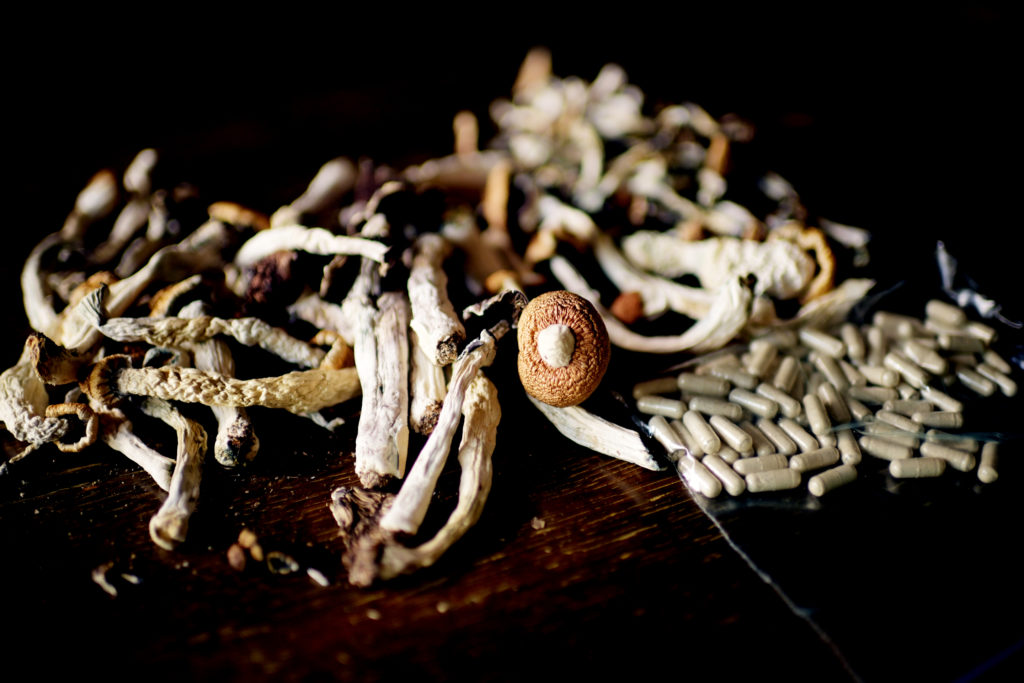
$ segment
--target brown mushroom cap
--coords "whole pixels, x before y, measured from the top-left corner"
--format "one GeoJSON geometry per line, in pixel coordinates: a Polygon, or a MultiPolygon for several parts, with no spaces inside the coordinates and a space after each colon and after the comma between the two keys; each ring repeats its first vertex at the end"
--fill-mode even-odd
{"type": "Polygon", "coordinates": [[[603,378],[610,359],[610,343],[608,334],[601,316],[586,299],[567,291],[552,291],[537,296],[524,308],[518,322],[518,368],[521,381],[528,394],[550,405],[561,407],[579,404],[593,393],[603,378]],[[536,336],[550,325],[566,325],[574,332],[575,346],[569,364],[563,367],[552,367],[541,358],[536,336]]]}

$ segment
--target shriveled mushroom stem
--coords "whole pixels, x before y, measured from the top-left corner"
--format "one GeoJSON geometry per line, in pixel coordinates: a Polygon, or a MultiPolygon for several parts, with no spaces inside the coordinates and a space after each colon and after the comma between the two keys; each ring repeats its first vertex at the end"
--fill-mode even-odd
{"type": "Polygon", "coordinates": [[[465,329],[455,312],[447,293],[447,277],[443,269],[443,262],[451,248],[445,239],[436,233],[425,233],[417,238],[408,283],[408,291],[412,314],[411,327],[416,332],[421,350],[438,366],[448,365],[456,358],[459,344],[465,339],[465,329]]]}
{"type": "Polygon", "coordinates": [[[412,549],[396,543],[387,543],[381,556],[379,575],[384,580],[434,564],[441,555],[473,526],[480,517],[491,487],[493,470],[491,457],[495,448],[497,427],[502,415],[495,385],[479,372],[468,388],[462,408],[464,423],[458,456],[461,472],[457,505],[443,526],[432,539],[412,549]]]}
{"type": "Polygon", "coordinates": [[[298,223],[304,213],[316,213],[326,208],[351,189],[356,179],[356,169],[348,158],[339,157],[328,162],[321,167],[304,192],[289,205],[281,208],[272,215],[270,222],[272,228],[298,223]]]}
{"type": "Polygon", "coordinates": [[[391,507],[381,520],[381,527],[389,532],[415,534],[424,518],[436,483],[448,455],[453,437],[458,426],[467,389],[480,368],[493,362],[496,349],[496,339],[486,329],[463,353],[454,365],[448,392],[434,430],[423,447],[391,507]]]}
{"type": "Polygon", "coordinates": [[[151,538],[159,546],[167,550],[173,550],[186,539],[189,521],[198,501],[203,459],[206,449],[206,432],[198,423],[183,416],[166,401],[150,398],[140,406],[146,414],[161,420],[175,429],[178,439],[174,469],[171,479],[167,497],[149,524],[151,538]]]}
{"type": "Polygon", "coordinates": [[[683,351],[704,352],[717,349],[731,341],[743,328],[749,318],[752,300],[751,290],[738,277],[726,283],[717,294],[714,302],[706,315],[682,334],[675,336],[645,336],[632,331],[601,306],[598,295],[568,261],[559,256],[551,258],[551,271],[565,288],[589,300],[602,316],[613,345],[632,350],[649,353],[674,353],[683,351]]]}
{"type": "Polygon", "coordinates": [[[249,267],[269,255],[282,250],[303,251],[321,255],[342,254],[357,255],[382,264],[389,247],[381,242],[364,238],[336,235],[322,228],[310,228],[298,225],[286,225],[268,230],[261,231],[244,243],[235,256],[234,263],[241,268],[249,267]]]}
{"type": "Polygon", "coordinates": [[[288,307],[288,313],[315,326],[319,329],[332,331],[336,333],[351,346],[354,338],[353,323],[344,313],[341,305],[325,301],[318,294],[310,292],[301,297],[288,307]]]}
{"type": "Polygon", "coordinates": [[[139,466],[151,476],[156,484],[164,491],[169,491],[171,487],[172,475],[175,468],[175,461],[163,455],[151,448],[134,433],[132,423],[117,411],[113,413],[101,413],[101,420],[103,424],[102,439],[109,447],[125,456],[139,466]]]}
{"type": "Polygon", "coordinates": [[[280,408],[301,415],[321,410],[358,396],[361,392],[355,368],[320,368],[289,373],[276,377],[242,380],[192,368],[172,367],[130,369],[124,356],[110,356],[94,366],[86,386],[87,393],[108,405],[118,394],[149,396],[171,400],[209,405],[280,408]]]}
{"type": "Polygon", "coordinates": [[[311,368],[319,366],[323,359],[325,351],[293,337],[283,330],[272,326],[258,318],[243,318],[225,319],[202,315],[194,318],[180,317],[154,318],[111,318],[99,327],[100,332],[106,337],[122,342],[144,342],[156,346],[174,348],[189,348],[209,341],[218,335],[227,335],[247,346],[257,345],[291,363],[311,368]]]}
{"type": "Polygon", "coordinates": [[[531,401],[558,430],[562,434],[574,442],[589,449],[656,471],[662,468],[647,449],[639,435],[634,431],[609,422],[578,406],[555,407],[529,397],[531,401]]]}
{"type": "Polygon", "coordinates": [[[410,408],[410,426],[419,434],[429,434],[434,429],[447,391],[444,368],[437,365],[425,354],[417,342],[415,331],[411,331],[410,339],[411,343],[410,408]]]}
{"type": "MultiPolygon", "coordinates": [[[[252,460],[258,451],[259,441],[248,413],[244,407],[232,406],[210,406],[217,421],[218,428],[214,446],[214,456],[218,463],[226,467],[233,467],[252,460]]],[[[195,367],[200,370],[215,372],[224,376],[231,377],[235,376],[235,364],[229,346],[221,340],[212,339],[193,345],[193,354],[195,367]]],[[[183,308],[180,314],[183,319],[202,315],[205,305],[200,301],[194,301],[183,308]]]]}

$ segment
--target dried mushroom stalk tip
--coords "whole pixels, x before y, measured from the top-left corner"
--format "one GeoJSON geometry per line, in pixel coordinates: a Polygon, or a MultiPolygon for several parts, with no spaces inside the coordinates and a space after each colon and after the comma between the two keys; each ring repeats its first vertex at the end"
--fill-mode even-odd
{"type": "Polygon", "coordinates": [[[412,314],[411,327],[416,333],[419,345],[425,355],[439,366],[445,366],[455,360],[458,350],[466,335],[465,329],[455,312],[447,292],[447,277],[443,269],[443,262],[452,248],[443,237],[434,233],[427,233],[418,237],[415,244],[415,251],[408,281],[408,291],[412,314]]]}

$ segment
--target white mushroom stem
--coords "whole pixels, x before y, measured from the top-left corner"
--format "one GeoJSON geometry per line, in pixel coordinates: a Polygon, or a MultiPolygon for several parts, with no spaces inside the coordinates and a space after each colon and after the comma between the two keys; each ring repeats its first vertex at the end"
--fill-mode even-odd
{"type": "Polygon", "coordinates": [[[21,272],[21,284],[25,313],[31,327],[52,339],[58,339],[60,326],[60,316],[54,308],[51,294],[45,280],[46,272],[42,265],[42,258],[45,253],[64,241],[60,233],[52,233],[41,240],[30,253],[21,272]]]}
{"type": "Polygon", "coordinates": [[[104,422],[115,422],[114,426],[104,425],[102,440],[112,449],[122,454],[147,472],[162,490],[169,491],[175,464],[174,460],[163,455],[150,447],[133,432],[133,425],[119,412],[103,412],[100,419],[104,422]]]}
{"type": "Polygon", "coordinates": [[[601,233],[593,240],[593,253],[603,271],[612,283],[622,292],[638,292],[642,298],[644,315],[651,318],[669,309],[695,319],[703,318],[707,314],[716,298],[713,292],[700,288],[686,286],[665,278],[649,274],[636,268],[626,259],[610,237],[601,233]]]}
{"type": "Polygon", "coordinates": [[[89,257],[89,261],[94,264],[103,264],[113,259],[148,221],[150,210],[150,202],[147,196],[135,196],[122,209],[118,215],[107,239],[96,247],[89,257]]]}
{"type": "Polygon", "coordinates": [[[607,311],[600,303],[598,295],[568,261],[557,255],[550,263],[552,273],[564,288],[588,299],[602,316],[612,344],[621,348],[647,353],[706,352],[722,347],[734,338],[743,328],[749,318],[753,298],[750,289],[737,278],[729,281],[716,294],[715,300],[707,314],[680,335],[670,336],[646,336],[635,333],[607,311]]]}
{"type": "Polygon", "coordinates": [[[631,194],[657,201],[685,220],[704,220],[705,212],[699,205],[680,195],[669,185],[665,161],[659,157],[639,162],[634,168],[634,172],[627,182],[627,186],[631,194]]]}
{"type": "MultiPolygon", "coordinates": [[[[259,438],[255,435],[253,424],[245,408],[236,406],[211,406],[218,428],[214,446],[214,456],[218,463],[226,467],[233,467],[252,460],[259,449],[259,438]]],[[[231,377],[235,376],[235,364],[229,347],[225,342],[215,339],[193,344],[192,348],[195,367],[200,370],[215,372],[224,376],[231,377]]],[[[202,301],[194,301],[182,308],[180,315],[183,319],[201,316],[205,308],[202,301]]]]}
{"type": "Polygon", "coordinates": [[[814,276],[815,262],[801,247],[787,240],[771,240],[764,242],[727,237],[712,238],[696,241],[684,241],[671,232],[638,231],[622,239],[622,249],[627,259],[637,267],[670,278],[677,278],[687,274],[695,274],[705,289],[714,290],[731,278],[753,274],[758,279],[754,290],[758,294],[766,293],[781,299],[796,298],[808,285],[814,276]]]}
{"type": "Polygon", "coordinates": [[[149,528],[151,538],[159,547],[172,551],[186,539],[189,521],[198,501],[202,469],[202,461],[205,454],[207,437],[205,431],[198,423],[183,416],[166,401],[150,398],[143,402],[142,409],[146,414],[161,420],[176,430],[178,441],[174,469],[168,489],[168,496],[150,521],[149,528]]]}
{"type": "Polygon", "coordinates": [[[339,157],[328,162],[321,167],[304,192],[289,205],[281,208],[272,215],[270,221],[271,228],[299,223],[303,214],[322,211],[338,200],[353,187],[356,180],[356,168],[348,158],[339,157]]]}
{"type": "Polygon", "coordinates": [[[480,368],[491,363],[494,359],[496,339],[485,330],[454,364],[449,389],[435,428],[422,449],[388,512],[382,517],[380,525],[382,529],[394,533],[415,534],[424,518],[433,492],[448,455],[454,435],[459,423],[467,389],[480,368]]]}
{"type": "Polygon", "coordinates": [[[386,580],[398,575],[433,565],[449,547],[465,534],[479,520],[491,487],[493,470],[491,457],[495,448],[497,429],[501,414],[496,388],[482,373],[478,373],[467,390],[462,410],[464,421],[458,456],[461,472],[457,504],[447,521],[432,539],[414,548],[409,548],[394,542],[386,544],[381,555],[379,576],[386,580]]]}
{"type": "Polygon", "coordinates": [[[655,471],[662,469],[644,445],[640,435],[634,431],[607,421],[578,406],[555,407],[529,397],[531,401],[559,432],[574,442],[591,450],[655,471]]]}
{"type": "Polygon", "coordinates": [[[340,235],[336,235],[325,229],[298,225],[285,225],[259,232],[244,243],[235,255],[234,264],[241,268],[249,267],[267,256],[281,250],[300,251],[322,255],[346,254],[361,256],[382,264],[389,246],[374,240],[340,235]]]}
{"type": "Polygon", "coordinates": [[[438,366],[449,365],[455,358],[460,344],[465,338],[465,329],[455,312],[447,293],[447,277],[443,269],[443,262],[452,248],[443,237],[435,233],[426,233],[417,238],[407,286],[412,315],[411,326],[417,335],[420,348],[438,366]]]}
{"type": "Polygon", "coordinates": [[[171,348],[191,348],[214,339],[217,335],[227,335],[247,346],[258,346],[291,363],[309,368],[318,367],[324,358],[325,351],[293,337],[283,330],[272,326],[258,318],[243,318],[225,319],[202,315],[194,318],[180,317],[152,318],[112,318],[97,328],[105,337],[122,342],[145,342],[155,346],[171,348]]]}
{"type": "Polygon", "coordinates": [[[89,225],[111,212],[116,204],[118,192],[117,181],[113,173],[105,169],[96,174],[78,195],[73,209],[67,218],[61,231],[62,240],[69,242],[76,242],[82,239],[89,225]]]}
{"type": "Polygon", "coordinates": [[[421,434],[430,434],[436,424],[447,390],[447,385],[444,368],[434,364],[433,360],[425,354],[416,340],[416,331],[410,331],[411,348],[410,405],[409,422],[413,430],[421,434]]]}
{"type": "Polygon", "coordinates": [[[305,321],[322,330],[329,330],[338,334],[351,347],[354,337],[352,322],[345,314],[341,305],[328,302],[315,293],[310,292],[302,296],[287,308],[288,314],[305,321]]]}
{"type": "Polygon", "coordinates": [[[822,329],[829,329],[846,320],[851,309],[864,298],[875,284],[874,280],[857,278],[847,278],[834,289],[814,299],[801,307],[793,318],[784,320],[773,317],[767,321],[760,321],[755,325],[752,319],[746,330],[755,336],[783,326],[796,328],[806,326],[822,329]]]}

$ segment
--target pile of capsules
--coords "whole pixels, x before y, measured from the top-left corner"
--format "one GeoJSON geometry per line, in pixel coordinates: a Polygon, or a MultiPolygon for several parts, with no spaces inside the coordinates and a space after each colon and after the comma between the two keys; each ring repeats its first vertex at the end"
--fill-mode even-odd
{"type": "Polygon", "coordinates": [[[647,425],[690,488],[711,499],[719,495],[795,489],[805,481],[808,491],[815,497],[855,480],[864,456],[888,461],[888,473],[896,479],[938,477],[948,468],[974,473],[982,484],[997,480],[997,441],[983,441],[956,433],[963,428],[963,392],[983,397],[1016,394],[1011,365],[991,348],[997,331],[984,323],[969,320],[962,309],[937,299],[926,302],[924,320],[883,310],[875,313],[869,326],[843,322],[837,329],[781,330],[750,341],[744,352],[720,352],[699,358],[681,374],[640,382],[632,390],[638,412],[651,416],[647,425]]]}

